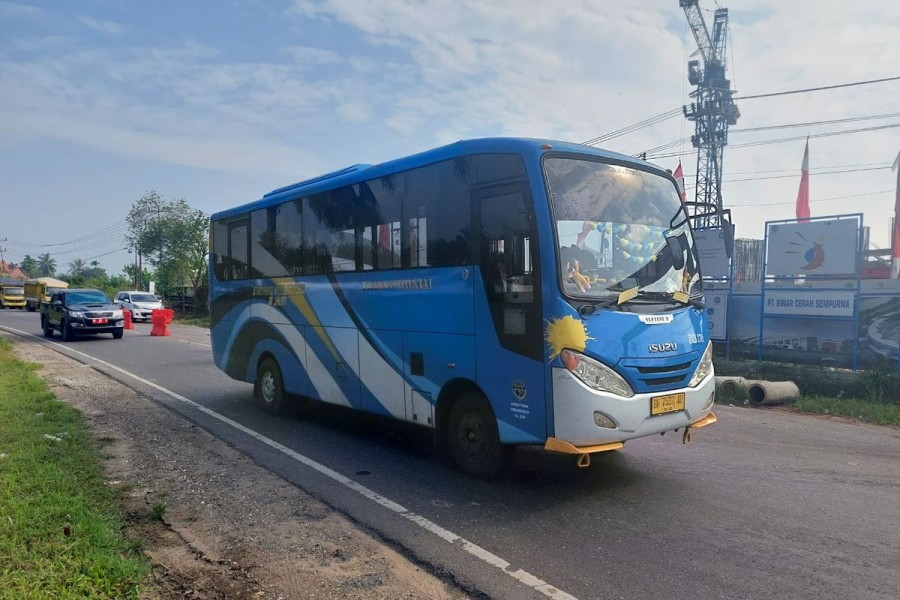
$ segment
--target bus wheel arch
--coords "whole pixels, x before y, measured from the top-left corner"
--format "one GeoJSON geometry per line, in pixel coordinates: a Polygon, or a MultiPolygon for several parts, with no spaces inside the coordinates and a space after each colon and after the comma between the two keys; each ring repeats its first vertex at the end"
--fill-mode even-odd
{"type": "Polygon", "coordinates": [[[285,407],[285,392],[283,375],[279,364],[273,354],[267,352],[260,356],[257,366],[254,388],[254,400],[267,412],[274,414],[280,413],[285,407]]]}
{"type": "MultiPolygon", "coordinates": [[[[498,476],[509,463],[512,456],[513,447],[501,443],[496,417],[486,397],[476,385],[460,386],[455,394],[443,402],[439,400],[437,413],[439,426],[443,425],[441,429],[451,459],[458,469],[470,476],[480,479],[492,479],[498,476]]],[[[440,397],[444,397],[443,390],[440,397]]]]}

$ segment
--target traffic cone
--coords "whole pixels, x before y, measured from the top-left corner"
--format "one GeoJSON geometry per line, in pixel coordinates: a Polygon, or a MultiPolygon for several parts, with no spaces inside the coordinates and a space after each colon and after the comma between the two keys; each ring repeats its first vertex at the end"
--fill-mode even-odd
{"type": "Polygon", "coordinates": [[[126,330],[133,330],[134,328],[131,311],[126,309],[127,310],[123,310],[124,328],[126,330]]]}

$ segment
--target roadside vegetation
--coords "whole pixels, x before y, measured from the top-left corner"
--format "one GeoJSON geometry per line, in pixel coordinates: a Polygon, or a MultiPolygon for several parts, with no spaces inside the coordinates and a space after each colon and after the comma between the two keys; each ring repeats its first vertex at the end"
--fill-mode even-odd
{"type": "Polygon", "coordinates": [[[36,366],[19,361],[13,354],[9,343],[0,338],[0,463],[0,598],[135,598],[149,571],[149,564],[137,545],[122,534],[124,519],[120,509],[118,493],[109,487],[103,475],[98,454],[81,415],[66,404],[55,399],[43,381],[35,375],[36,366]]]}
{"type": "MultiPolygon", "coordinates": [[[[840,416],[875,424],[900,427],[900,373],[887,368],[874,368],[855,372],[847,370],[827,369],[778,363],[756,362],[736,362],[716,361],[716,374],[720,376],[741,376],[748,380],[795,381],[802,395],[788,407],[804,413],[840,416]]],[[[750,406],[746,391],[742,386],[730,382],[717,384],[717,403],[750,406]]]]}

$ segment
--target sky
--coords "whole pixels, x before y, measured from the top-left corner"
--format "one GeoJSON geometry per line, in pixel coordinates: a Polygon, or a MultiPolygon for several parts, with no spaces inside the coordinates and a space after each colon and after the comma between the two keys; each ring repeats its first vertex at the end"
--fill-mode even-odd
{"type": "MultiPolygon", "coordinates": [[[[686,64],[696,47],[678,0],[417,0],[218,0],[131,2],[120,0],[0,1],[0,247],[7,262],[50,252],[63,273],[73,259],[96,261],[114,275],[134,259],[123,247],[124,219],[132,204],[151,190],[211,213],[256,199],[277,187],[356,163],[378,163],[463,139],[492,136],[532,137],[583,142],[680,107],[690,100],[686,64]]],[[[900,148],[900,80],[817,92],[737,101],[742,117],[731,130],[724,160],[723,197],[734,218],[737,237],[763,238],[765,221],[793,218],[806,134],[810,138],[810,201],[812,217],[862,212],[874,246],[889,248],[896,175],[890,168],[900,148]],[[858,121],[757,131],[743,129],[863,117],[858,121]],[[820,133],[873,127],[877,130],[815,138],[820,133]],[[784,138],[796,140],[742,147],[738,144],[784,138]]],[[[900,5],[882,0],[729,0],[728,74],[739,97],[900,76],[900,5]]],[[[632,155],[691,136],[694,125],[679,116],[603,142],[602,147],[632,155]]],[[[673,170],[682,158],[690,195],[696,169],[696,152],[687,140],[652,161],[673,170]]],[[[699,0],[709,28],[715,3],[699,0]]]]}

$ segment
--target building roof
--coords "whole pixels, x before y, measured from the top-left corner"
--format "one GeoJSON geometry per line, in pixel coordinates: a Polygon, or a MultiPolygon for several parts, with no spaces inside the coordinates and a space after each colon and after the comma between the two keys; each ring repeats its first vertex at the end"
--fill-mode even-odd
{"type": "Polygon", "coordinates": [[[27,276],[17,265],[10,268],[8,264],[3,261],[0,261],[0,276],[5,279],[6,278],[23,281],[29,278],[27,276]]]}

